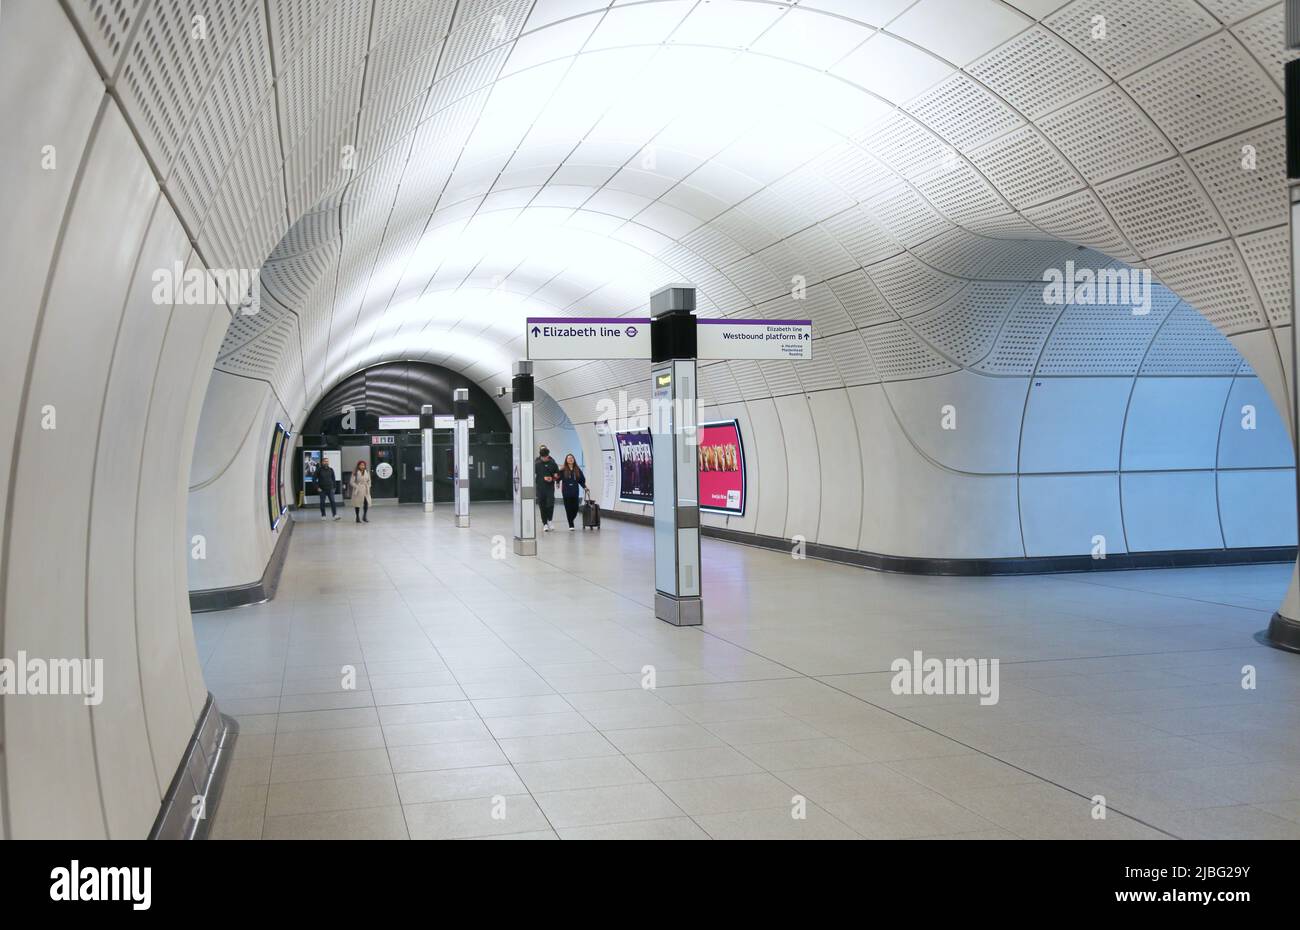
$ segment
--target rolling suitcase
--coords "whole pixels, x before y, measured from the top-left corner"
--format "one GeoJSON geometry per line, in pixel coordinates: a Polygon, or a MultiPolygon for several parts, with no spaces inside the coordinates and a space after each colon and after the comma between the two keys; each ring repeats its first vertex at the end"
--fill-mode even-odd
{"type": "Polygon", "coordinates": [[[581,509],[582,513],[582,522],[584,531],[588,529],[600,529],[600,507],[594,500],[587,498],[582,505],[581,509]]]}

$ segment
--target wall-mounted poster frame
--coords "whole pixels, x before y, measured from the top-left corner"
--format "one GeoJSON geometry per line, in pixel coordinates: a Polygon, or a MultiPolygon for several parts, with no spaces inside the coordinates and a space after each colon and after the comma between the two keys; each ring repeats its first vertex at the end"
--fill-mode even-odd
{"type": "Polygon", "coordinates": [[[282,484],[283,474],[283,455],[291,433],[278,421],[275,425],[270,446],[267,481],[267,497],[268,513],[271,529],[276,530],[287,508],[284,504],[284,497],[282,484]]]}
{"type": "Polygon", "coordinates": [[[615,436],[620,465],[619,502],[637,504],[653,504],[653,458],[650,430],[617,432],[615,436]]]}
{"type": "Polygon", "coordinates": [[[285,487],[286,471],[286,464],[289,460],[289,453],[292,446],[292,431],[281,427],[284,431],[281,443],[279,458],[279,477],[277,483],[277,501],[281,516],[289,509],[285,487]]]}
{"type": "Polygon", "coordinates": [[[699,507],[701,511],[736,516],[744,515],[746,496],[746,473],[743,443],[738,419],[700,423],[697,453],[699,473],[699,507]]]}

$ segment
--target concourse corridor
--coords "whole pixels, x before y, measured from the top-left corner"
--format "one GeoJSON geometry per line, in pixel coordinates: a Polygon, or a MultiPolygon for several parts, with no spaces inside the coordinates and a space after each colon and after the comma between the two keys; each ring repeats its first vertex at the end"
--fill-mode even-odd
{"type": "Polygon", "coordinates": [[[377,506],[368,525],[328,521],[299,510],[279,591],[273,602],[193,618],[206,682],[241,727],[212,835],[223,838],[921,838],[1300,838],[1300,657],[1251,643],[1290,581],[1289,565],[988,578],[889,575],[708,539],[703,542],[705,626],[676,629],[653,618],[650,528],[608,519],[600,532],[542,534],[536,560],[512,555],[509,505],[475,504],[471,529],[457,530],[448,509],[377,506]],[[997,703],[982,705],[979,697],[894,694],[890,662],[913,653],[1001,659],[997,703]],[[347,665],[355,669],[354,689],[342,686],[347,665]]]}

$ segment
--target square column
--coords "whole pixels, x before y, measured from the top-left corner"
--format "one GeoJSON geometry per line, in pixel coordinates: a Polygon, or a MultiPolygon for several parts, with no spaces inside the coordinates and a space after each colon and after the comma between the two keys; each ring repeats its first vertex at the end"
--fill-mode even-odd
{"type": "Polygon", "coordinates": [[[423,511],[432,514],[434,507],[433,427],[434,423],[433,405],[422,405],[420,418],[422,454],[421,478],[423,511]]]}
{"type": "Polygon", "coordinates": [[[660,619],[679,627],[703,624],[700,573],[697,406],[695,288],[672,284],[651,294],[651,424],[654,476],[655,615],[660,619]]]}
{"type": "Polygon", "coordinates": [[[454,467],[455,473],[454,504],[457,527],[466,528],[470,526],[470,505],[469,488],[470,480],[468,442],[468,426],[469,408],[468,389],[460,388],[453,391],[454,435],[454,467]]]}
{"type": "Polygon", "coordinates": [[[512,395],[513,524],[514,532],[513,546],[515,554],[523,556],[535,556],[537,552],[535,500],[535,480],[532,457],[534,445],[534,388],[531,361],[517,361],[513,366],[512,395]]]}

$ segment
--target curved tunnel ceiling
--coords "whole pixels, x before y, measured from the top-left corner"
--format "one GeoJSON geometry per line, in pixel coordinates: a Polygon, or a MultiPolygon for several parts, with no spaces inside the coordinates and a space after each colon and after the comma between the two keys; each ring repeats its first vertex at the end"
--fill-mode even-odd
{"type": "MultiPolygon", "coordinates": [[[[523,317],[536,311],[615,314],[643,310],[652,287],[682,279],[699,287],[702,315],[811,315],[824,350],[797,378],[823,386],[923,377],[968,366],[992,374],[1031,374],[1058,314],[1031,336],[1019,368],[987,368],[1029,282],[1072,257],[1101,265],[1099,255],[1149,268],[1172,292],[1235,340],[1266,380],[1279,385],[1282,365],[1274,342],[1242,339],[1290,323],[1281,80],[1284,52],[1282,3],[1256,0],[648,0],[348,0],[263,4],[246,0],[211,8],[204,55],[168,57],[192,25],[179,4],[137,4],[137,16],[94,15],[103,4],[74,6],[92,46],[117,88],[178,209],[211,267],[262,267],[262,312],[234,318],[216,367],[272,381],[286,409],[300,415],[340,378],[384,359],[422,359],[458,369],[490,388],[522,352],[523,317]],[[954,345],[973,324],[984,356],[954,345]],[[808,300],[792,307],[789,292],[796,276],[808,284],[808,300]]],[[[540,377],[578,379],[585,394],[631,382],[626,365],[539,365],[540,377]]],[[[751,389],[773,394],[766,373],[751,389]]]]}

